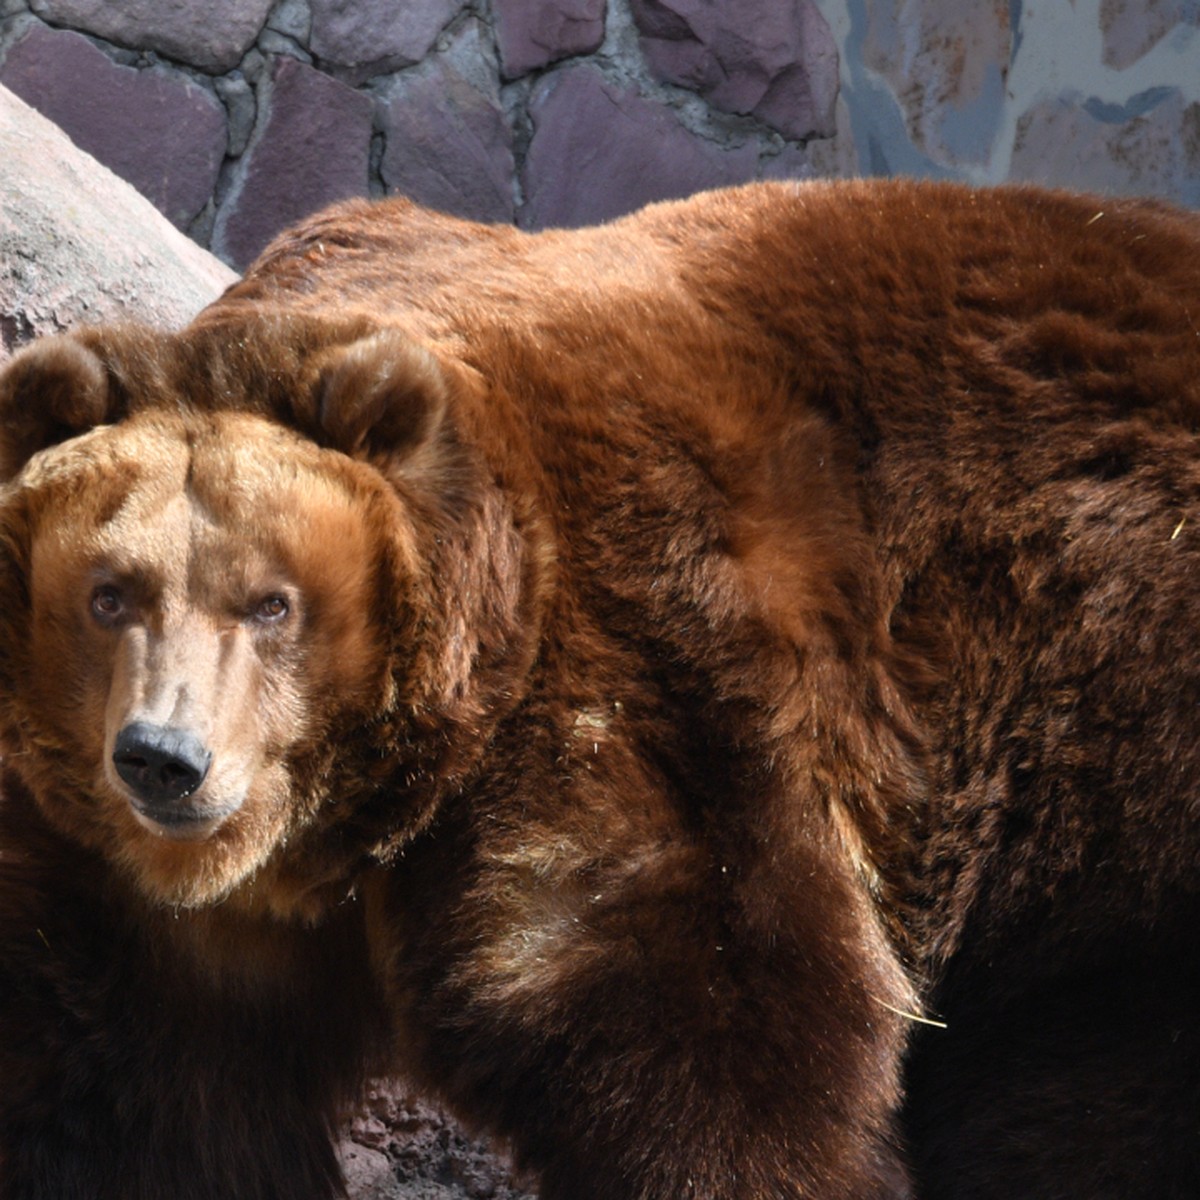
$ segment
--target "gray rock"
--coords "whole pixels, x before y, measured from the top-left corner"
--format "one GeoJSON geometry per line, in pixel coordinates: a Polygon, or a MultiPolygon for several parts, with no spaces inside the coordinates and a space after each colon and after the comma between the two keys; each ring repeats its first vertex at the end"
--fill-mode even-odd
{"type": "Polygon", "coordinates": [[[808,148],[786,144],[779,153],[766,159],[761,165],[760,178],[774,180],[803,179],[813,178],[816,173],[813,168],[808,148]]]}
{"type": "Polygon", "coordinates": [[[390,84],[380,111],[386,142],[380,170],[387,189],[449,213],[478,220],[511,222],[514,216],[512,135],[501,103],[494,56],[478,22],[469,22],[444,53],[432,54],[421,66],[397,74],[390,84]]]}
{"type": "Polygon", "coordinates": [[[286,55],[308,64],[312,64],[312,57],[294,37],[269,28],[263,30],[258,39],[256,45],[259,51],[267,56],[286,55]]]}
{"type": "Polygon", "coordinates": [[[32,23],[10,48],[0,71],[0,82],[61,127],[79,147],[94,156],[139,190],[175,225],[185,229],[206,204],[213,190],[226,149],[226,112],[217,98],[181,72],[159,67],[140,71],[113,62],[79,33],[49,29],[36,21],[32,23]]]}
{"type": "Polygon", "coordinates": [[[1006,101],[1005,86],[1012,50],[1011,5],[1005,3],[966,5],[960,0],[890,0],[873,5],[862,49],[863,61],[890,89],[901,110],[912,143],[936,162],[948,165],[988,163],[1006,101]]]}
{"type": "Polygon", "coordinates": [[[32,10],[52,24],[82,30],[129,47],[154,50],[168,57],[219,74],[234,68],[255,40],[274,0],[208,0],[203,5],[190,0],[31,0],[32,10]]]}
{"type": "Polygon", "coordinates": [[[255,47],[248,52],[241,62],[239,72],[250,84],[257,86],[267,67],[267,58],[255,47]]]}
{"type": "Polygon", "coordinates": [[[273,9],[267,19],[266,27],[288,36],[301,43],[307,43],[311,33],[312,18],[308,0],[281,0],[277,7],[273,9]]]}
{"type": "MultiPolygon", "coordinates": [[[[836,132],[831,139],[810,141],[805,147],[805,154],[814,177],[823,178],[854,178],[864,174],[858,154],[849,108],[844,97],[840,94],[835,106],[836,132]]],[[[764,171],[764,177],[772,177],[764,171]]]]}
{"type": "Polygon", "coordinates": [[[227,117],[227,154],[232,157],[240,156],[248,144],[257,114],[257,106],[254,91],[239,70],[214,80],[215,88],[226,109],[227,117]]]}
{"type": "Polygon", "coordinates": [[[1179,24],[1200,25],[1200,6],[1193,0],[1101,0],[1100,21],[1103,38],[1103,62],[1117,69],[1124,69],[1142,57],[1179,24]]]}
{"type": "Polygon", "coordinates": [[[311,0],[312,19],[310,49],[322,66],[341,68],[352,82],[358,82],[375,74],[421,61],[432,47],[439,34],[464,5],[465,0],[371,0],[311,0]]]}
{"type": "Polygon", "coordinates": [[[511,79],[570,56],[592,53],[602,45],[605,30],[606,0],[493,0],[493,16],[502,69],[505,77],[511,79]]]}
{"type": "Polygon", "coordinates": [[[339,1156],[346,1183],[348,1195],[354,1200],[408,1200],[397,1180],[390,1161],[382,1152],[359,1145],[351,1141],[344,1141],[339,1148],[339,1156]]]}
{"type": "Polygon", "coordinates": [[[749,144],[727,150],[694,136],[681,125],[670,110],[606,80],[594,66],[583,64],[558,70],[538,82],[531,95],[530,108],[534,131],[521,178],[526,202],[520,213],[520,223],[527,228],[582,225],[612,218],[652,201],[680,197],[702,189],[754,179],[757,170],[758,150],[749,144]]]}
{"type": "Polygon", "coordinates": [[[1158,196],[1191,207],[1200,207],[1200,103],[1187,101],[1178,89],[1162,88],[1139,94],[1122,107],[1089,99],[1081,105],[1075,94],[1040,102],[1019,119],[1009,178],[1105,193],[1158,196]]]}
{"type": "Polygon", "coordinates": [[[264,109],[257,134],[243,156],[232,187],[222,204],[214,227],[213,248],[223,259],[243,269],[277,231],[337,199],[367,194],[373,104],[370,98],[287,56],[275,60],[260,88],[259,103],[264,109]]]}
{"type": "Polygon", "coordinates": [[[0,360],[21,343],[37,335],[59,332],[76,325],[108,320],[142,320],[166,326],[180,326],[236,279],[234,273],[175,229],[136,191],[71,143],[60,130],[4,88],[0,87],[0,310],[0,360]]]}
{"type": "Polygon", "coordinates": [[[833,107],[838,88],[838,55],[828,24],[811,0],[741,0],[736,6],[706,0],[631,0],[631,9],[648,65],[659,79],[699,92],[714,106],[725,111],[751,115],[796,141],[832,135],[834,127],[833,107]]]}

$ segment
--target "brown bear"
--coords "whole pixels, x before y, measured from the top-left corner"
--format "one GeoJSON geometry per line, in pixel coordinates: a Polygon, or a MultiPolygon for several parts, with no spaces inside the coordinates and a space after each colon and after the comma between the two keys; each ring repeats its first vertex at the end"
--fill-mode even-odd
{"type": "Polygon", "coordinates": [[[528,233],[464,223],[397,200],[341,205],[278,238],[244,279],[181,333],[102,327],[32,345],[0,377],[0,1147],[2,1200],[317,1200],[342,1193],[330,1136],[369,1076],[398,1071],[510,1146],[548,1200],[1189,1197],[1200,1194],[1200,968],[1191,960],[1200,901],[1200,221],[1155,204],[919,183],[763,184],[657,206],[598,229],[528,233]]]}

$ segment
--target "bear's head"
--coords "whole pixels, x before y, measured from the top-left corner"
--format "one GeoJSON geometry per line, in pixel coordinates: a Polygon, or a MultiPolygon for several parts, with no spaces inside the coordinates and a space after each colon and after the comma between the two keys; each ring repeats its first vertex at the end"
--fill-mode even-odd
{"type": "Polygon", "coordinates": [[[360,865],[385,856],[422,828],[442,795],[464,771],[528,665],[523,552],[510,514],[456,434],[448,408],[465,377],[398,332],[258,319],[201,325],[174,336],[138,329],[91,331],[37,343],[13,358],[0,383],[0,751],[57,830],[105,856],[154,901],[193,906],[232,896],[275,911],[308,911],[347,886],[360,865]]]}

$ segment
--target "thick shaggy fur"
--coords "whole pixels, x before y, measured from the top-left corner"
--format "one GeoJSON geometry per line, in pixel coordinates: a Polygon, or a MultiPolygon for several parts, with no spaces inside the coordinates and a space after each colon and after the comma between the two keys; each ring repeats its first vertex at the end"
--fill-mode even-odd
{"type": "Polygon", "coordinates": [[[398,201],[343,204],[280,238],[243,280],[180,334],[98,329],[31,347],[0,378],[0,731],[7,769],[0,819],[0,1195],[6,1200],[314,1200],[339,1193],[329,1133],[370,1072],[402,1071],[511,1145],[548,1200],[1182,1197],[1200,1194],[1200,971],[1192,964],[1200,875],[1200,224],[1154,204],[905,183],[763,185],[655,207],[601,229],[531,235],[455,221],[398,201]],[[159,722],[212,752],[204,784],[167,803],[134,795],[113,758],[123,729],[159,722]]]}

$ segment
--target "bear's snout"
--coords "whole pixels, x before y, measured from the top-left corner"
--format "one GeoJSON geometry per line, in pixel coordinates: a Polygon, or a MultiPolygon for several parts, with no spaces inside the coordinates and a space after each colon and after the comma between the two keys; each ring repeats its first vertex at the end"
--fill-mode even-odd
{"type": "Polygon", "coordinates": [[[131,791],[139,811],[161,825],[176,825],[211,817],[210,813],[201,813],[191,806],[182,806],[175,803],[192,795],[203,783],[212,760],[212,752],[192,733],[184,729],[135,720],[124,727],[116,737],[112,755],[113,765],[118,775],[131,791]]]}

